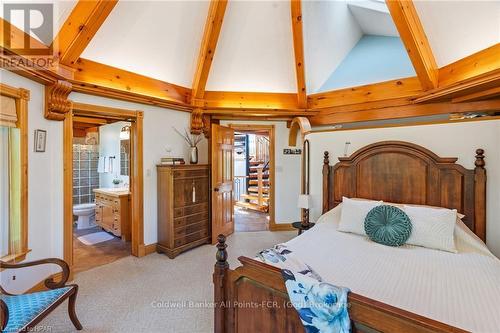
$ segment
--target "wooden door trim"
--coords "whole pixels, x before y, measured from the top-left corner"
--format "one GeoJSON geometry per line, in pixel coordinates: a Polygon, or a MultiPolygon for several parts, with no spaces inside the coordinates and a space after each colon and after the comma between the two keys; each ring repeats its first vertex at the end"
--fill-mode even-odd
{"type": "Polygon", "coordinates": [[[270,177],[270,182],[271,186],[270,189],[269,212],[269,230],[271,231],[292,230],[287,223],[286,228],[276,223],[275,218],[275,188],[276,190],[275,165],[276,156],[275,153],[275,125],[247,124],[231,123],[227,125],[227,126],[237,131],[246,131],[250,132],[254,131],[267,130],[269,135],[270,147],[270,171],[269,169],[270,177]]]}
{"type": "Polygon", "coordinates": [[[143,112],[139,111],[105,107],[101,106],[81,103],[75,103],[72,112],[67,113],[63,123],[63,160],[64,170],[63,174],[64,184],[64,196],[63,203],[64,207],[63,218],[64,222],[63,233],[64,260],[72,267],[73,265],[73,204],[72,200],[73,192],[73,164],[72,159],[73,145],[72,141],[73,137],[73,115],[106,118],[131,122],[131,137],[133,142],[131,145],[131,160],[136,163],[131,163],[131,175],[130,179],[131,187],[131,210],[132,240],[132,255],[139,257],[146,255],[146,247],[144,243],[143,194],[143,112]]]}

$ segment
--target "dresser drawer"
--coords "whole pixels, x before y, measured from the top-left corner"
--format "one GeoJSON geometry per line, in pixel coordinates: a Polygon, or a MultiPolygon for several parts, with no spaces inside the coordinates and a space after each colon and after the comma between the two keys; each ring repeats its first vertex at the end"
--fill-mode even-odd
{"type": "Polygon", "coordinates": [[[194,223],[203,222],[207,225],[208,225],[208,211],[204,212],[187,216],[174,219],[174,228],[176,228],[192,224],[194,223]]]}
{"type": "Polygon", "coordinates": [[[187,235],[205,230],[208,230],[208,225],[206,221],[203,221],[203,222],[191,224],[182,227],[176,228],[174,234],[175,234],[174,239],[180,239],[187,235]]]}
{"type": "Polygon", "coordinates": [[[209,173],[209,169],[191,169],[189,170],[174,170],[173,173],[174,179],[185,178],[204,177],[208,177],[209,173]]]}
{"type": "Polygon", "coordinates": [[[115,230],[119,230],[121,227],[121,216],[118,214],[114,214],[113,219],[113,229],[115,230]]]}
{"type": "Polygon", "coordinates": [[[186,244],[193,242],[194,242],[203,238],[208,237],[208,226],[206,229],[195,232],[179,238],[174,240],[174,247],[179,247],[186,244]]]}
{"type": "Polygon", "coordinates": [[[174,208],[174,218],[181,217],[188,215],[192,215],[197,213],[201,213],[207,211],[208,213],[208,201],[207,203],[203,203],[201,204],[184,207],[176,208],[174,208]]]}

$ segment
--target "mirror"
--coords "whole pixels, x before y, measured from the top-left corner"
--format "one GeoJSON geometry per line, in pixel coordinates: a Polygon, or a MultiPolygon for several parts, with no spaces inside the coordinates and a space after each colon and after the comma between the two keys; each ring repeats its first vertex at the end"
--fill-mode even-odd
{"type": "Polygon", "coordinates": [[[126,140],[121,140],[120,143],[120,175],[125,176],[129,176],[129,158],[130,140],[128,139],[126,140]]]}

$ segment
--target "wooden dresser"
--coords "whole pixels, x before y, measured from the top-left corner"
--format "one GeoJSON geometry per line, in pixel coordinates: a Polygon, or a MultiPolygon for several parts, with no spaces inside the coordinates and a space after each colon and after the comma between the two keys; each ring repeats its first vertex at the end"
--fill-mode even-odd
{"type": "Polygon", "coordinates": [[[130,193],[127,191],[115,191],[103,189],[94,189],[95,196],[96,208],[95,217],[96,223],[105,230],[121,238],[125,241],[130,241],[131,239],[130,200],[130,193]]]}
{"type": "Polygon", "coordinates": [[[157,253],[164,253],[170,258],[175,258],[179,253],[203,244],[210,243],[211,237],[209,190],[210,186],[210,165],[187,165],[171,166],[157,165],[158,193],[158,238],[157,253]]]}

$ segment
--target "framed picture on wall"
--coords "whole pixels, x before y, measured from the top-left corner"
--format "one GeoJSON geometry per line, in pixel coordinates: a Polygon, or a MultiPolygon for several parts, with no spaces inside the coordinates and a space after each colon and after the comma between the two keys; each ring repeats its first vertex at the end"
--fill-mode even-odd
{"type": "Polygon", "coordinates": [[[46,130],[36,129],[35,132],[34,139],[35,137],[34,147],[34,151],[37,152],[45,152],[46,148],[46,140],[47,132],[46,130]]]}

